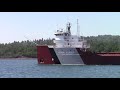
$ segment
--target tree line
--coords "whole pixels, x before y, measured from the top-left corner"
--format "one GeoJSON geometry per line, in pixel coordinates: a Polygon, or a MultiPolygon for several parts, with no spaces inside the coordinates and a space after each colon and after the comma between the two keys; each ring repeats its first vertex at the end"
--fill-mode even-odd
{"type": "MultiPolygon", "coordinates": [[[[15,41],[11,43],[0,44],[0,58],[16,58],[23,57],[36,58],[37,56],[37,50],[35,42],[36,43],[40,45],[51,45],[55,44],[53,42],[54,39],[43,39],[42,37],[42,39],[30,41],[29,40],[25,41],[20,41],[22,42],[16,41],[15,41]]],[[[88,42],[90,45],[90,51],[95,52],[120,52],[120,36],[116,35],[97,35],[99,36],[94,36],[84,37],[88,42]]]]}
{"type": "Polygon", "coordinates": [[[0,58],[21,58],[21,57],[36,58],[37,56],[37,50],[35,42],[36,43],[42,45],[47,45],[45,44],[49,45],[53,45],[54,43],[53,44],[53,39],[46,39],[46,40],[42,38],[42,39],[30,41],[29,40],[25,41],[18,42],[20,41],[15,41],[12,43],[10,43],[0,44],[0,58]]]}
{"type": "Polygon", "coordinates": [[[91,45],[90,50],[90,51],[95,52],[120,52],[120,36],[116,35],[97,35],[99,36],[94,36],[86,37],[86,38],[90,44],[91,45]]]}

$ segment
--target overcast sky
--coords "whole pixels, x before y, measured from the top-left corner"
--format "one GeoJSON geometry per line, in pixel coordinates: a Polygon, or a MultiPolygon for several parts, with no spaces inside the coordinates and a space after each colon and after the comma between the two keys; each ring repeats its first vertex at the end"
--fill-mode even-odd
{"type": "Polygon", "coordinates": [[[54,37],[54,33],[57,29],[61,28],[65,29],[66,28],[66,24],[67,22],[71,22],[72,23],[71,32],[74,34],[76,34],[77,19],[79,19],[80,31],[80,35],[89,36],[93,36],[109,34],[114,35],[120,35],[120,12],[0,12],[0,43],[6,43],[16,41],[28,40],[24,37],[26,37],[31,40],[33,39],[48,38],[52,38],[54,37]]]}

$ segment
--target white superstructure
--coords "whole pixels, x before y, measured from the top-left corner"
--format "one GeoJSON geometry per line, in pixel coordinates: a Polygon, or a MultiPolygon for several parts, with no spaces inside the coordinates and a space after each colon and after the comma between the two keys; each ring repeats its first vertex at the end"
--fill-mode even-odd
{"type": "MultiPolygon", "coordinates": [[[[88,42],[85,40],[84,39],[84,38],[79,37],[81,36],[76,35],[72,35],[71,32],[70,27],[71,29],[71,25],[69,22],[66,27],[66,30],[60,29],[62,30],[57,30],[57,32],[55,32],[55,38],[54,43],[56,44],[55,47],[60,48],[65,48],[63,47],[67,48],[71,48],[69,47],[74,48],[78,48],[85,49],[90,48],[90,45],[86,43],[88,42]]],[[[77,33],[79,33],[78,31],[77,33]]],[[[78,25],[78,22],[77,23],[78,25]]]]}

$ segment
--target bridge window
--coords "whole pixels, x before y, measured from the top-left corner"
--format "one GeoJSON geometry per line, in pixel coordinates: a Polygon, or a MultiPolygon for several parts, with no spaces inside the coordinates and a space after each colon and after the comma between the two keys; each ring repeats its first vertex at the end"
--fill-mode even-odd
{"type": "Polygon", "coordinates": [[[65,37],[64,39],[66,39],[65,37]]]}

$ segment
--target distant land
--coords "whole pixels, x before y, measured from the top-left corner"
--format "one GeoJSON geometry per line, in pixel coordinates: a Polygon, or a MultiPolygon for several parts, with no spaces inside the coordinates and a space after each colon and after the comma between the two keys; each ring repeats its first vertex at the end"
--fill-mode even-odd
{"type": "MultiPolygon", "coordinates": [[[[36,43],[40,45],[53,45],[54,43],[53,44],[53,39],[43,39],[42,37],[42,39],[30,41],[29,40],[25,41],[20,41],[22,42],[16,41],[15,41],[11,43],[0,44],[0,58],[37,58],[37,50],[35,42],[36,43]]],[[[99,35],[97,36],[92,36],[84,37],[87,41],[88,39],[88,44],[89,42],[91,46],[90,49],[93,52],[120,52],[120,36],[118,35],[99,35]]]]}
{"type": "Polygon", "coordinates": [[[49,45],[53,45],[53,39],[43,39],[42,37],[42,39],[30,41],[29,40],[25,41],[20,41],[22,42],[16,41],[15,41],[11,43],[0,44],[0,58],[37,58],[37,50],[35,42],[36,43],[42,45],[48,44],[49,45]]]}

